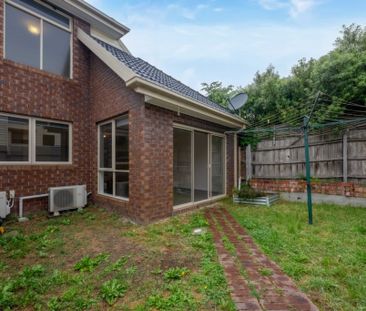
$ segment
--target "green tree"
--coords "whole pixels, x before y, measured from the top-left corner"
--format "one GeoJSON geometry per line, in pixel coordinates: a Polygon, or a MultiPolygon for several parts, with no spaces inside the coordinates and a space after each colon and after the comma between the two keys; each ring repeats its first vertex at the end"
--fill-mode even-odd
{"type": "Polygon", "coordinates": [[[335,44],[336,50],[350,52],[362,53],[366,51],[366,27],[354,24],[348,25],[350,26],[343,25],[341,32],[341,37],[339,37],[335,40],[335,44]]]}
{"type": "Polygon", "coordinates": [[[302,117],[308,113],[316,95],[319,91],[323,93],[312,120],[325,121],[335,119],[345,112],[349,117],[353,114],[357,117],[359,111],[365,112],[366,104],[366,28],[355,24],[348,26],[343,26],[339,36],[335,41],[333,50],[318,59],[301,59],[292,67],[291,74],[287,77],[282,78],[271,64],[264,72],[256,72],[252,83],[243,88],[224,85],[217,81],[209,84],[203,83],[203,89],[212,100],[226,106],[229,98],[237,91],[245,91],[249,97],[247,104],[240,111],[241,115],[254,126],[278,123],[287,123],[292,124],[300,122],[302,117]],[[344,102],[354,103],[348,105],[344,102]]]}
{"type": "Polygon", "coordinates": [[[210,100],[223,106],[224,107],[228,107],[229,100],[234,94],[238,88],[235,88],[233,85],[223,86],[222,82],[216,81],[215,81],[208,84],[209,83],[203,83],[201,84],[202,88],[201,90],[205,92],[210,100]]]}
{"type": "Polygon", "coordinates": [[[244,88],[243,91],[247,93],[249,98],[248,101],[241,111],[241,115],[250,122],[255,123],[266,121],[264,119],[271,118],[277,109],[277,104],[280,99],[281,89],[281,80],[279,74],[271,64],[263,73],[257,72],[252,83],[244,88]]]}

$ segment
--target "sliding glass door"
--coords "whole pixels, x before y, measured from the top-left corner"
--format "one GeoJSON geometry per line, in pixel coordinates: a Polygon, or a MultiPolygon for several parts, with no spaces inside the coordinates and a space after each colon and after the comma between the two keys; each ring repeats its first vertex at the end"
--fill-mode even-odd
{"type": "Polygon", "coordinates": [[[174,206],[179,206],[185,204],[202,201],[225,194],[225,141],[224,137],[210,133],[187,128],[174,128],[173,157],[173,195],[174,206]]]}
{"type": "Polygon", "coordinates": [[[175,128],[173,142],[174,146],[173,159],[173,197],[174,205],[181,205],[192,201],[192,137],[193,133],[187,130],[175,128]]]}
{"type": "Polygon", "coordinates": [[[209,165],[208,140],[208,134],[200,132],[194,132],[194,201],[196,202],[208,199],[209,195],[209,184],[208,169],[209,165]]]}
{"type": "Polygon", "coordinates": [[[224,138],[216,136],[212,136],[211,145],[211,180],[212,196],[216,196],[221,195],[225,193],[225,181],[224,177],[225,172],[224,165],[224,152],[225,148],[224,143],[224,138]]]}

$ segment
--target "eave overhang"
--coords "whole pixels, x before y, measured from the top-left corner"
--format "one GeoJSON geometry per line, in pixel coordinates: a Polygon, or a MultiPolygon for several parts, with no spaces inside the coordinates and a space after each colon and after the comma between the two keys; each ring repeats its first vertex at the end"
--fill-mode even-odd
{"type": "Polygon", "coordinates": [[[181,113],[195,117],[231,128],[241,128],[245,125],[244,120],[228,113],[224,113],[218,110],[209,107],[189,98],[173,92],[168,89],[146,80],[138,76],[137,76],[126,82],[127,86],[131,88],[136,92],[145,95],[145,101],[150,104],[164,108],[175,112],[179,114],[181,113]]]}
{"type": "Polygon", "coordinates": [[[87,22],[94,28],[110,37],[115,40],[119,40],[119,39],[130,31],[130,29],[102,12],[83,0],[48,0],[49,3],[54,5],[75,16],[87,22]]]}

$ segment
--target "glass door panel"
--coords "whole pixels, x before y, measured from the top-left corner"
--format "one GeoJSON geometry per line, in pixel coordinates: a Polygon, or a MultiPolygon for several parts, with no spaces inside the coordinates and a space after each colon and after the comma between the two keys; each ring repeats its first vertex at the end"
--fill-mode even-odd
{"type": "Polygon", "coordinates": [[[211,188],[212,186],[211,192],[213,197],[216,196],[221,195],[225,193],[224,184],[224,145],[224,138],[216,136],[212,136],[211,147],[211,188]]]}
{"type": "Polygon", "coordinates": [[[174,206],[183,204],[188,203],[192,201],[192,172],[191,174],[192,166],[192,151],[191,147],[192,143],[192,133],[191,131],[175,128],[173,134],[173,198],[174,206]]]}
{"type": "Polygon", "coordinates": [[[208,137],[209,137],[207,133],[198,132],[194,132],[194,200],[195,202],[204,200],[208,199],[209,195],[208,168],[208,137]]]}

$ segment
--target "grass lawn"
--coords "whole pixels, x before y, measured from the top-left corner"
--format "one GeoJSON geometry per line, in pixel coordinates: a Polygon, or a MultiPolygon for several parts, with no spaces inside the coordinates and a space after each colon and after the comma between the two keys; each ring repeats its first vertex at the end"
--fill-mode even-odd
{"type": "Polygon", "coordinates": [[[307,209],[305,204],[299,203],[279,203],[270,208],[266,207],[233,205],[229,199],[223,203],[237,220],[245,227],[265,253],[281,266],[285,272],[295,280],[298,285],[313,301],[322,310],[366,310],[366,209],[335,206],[336,205],[314,205],[314,225],[310,226],[307,223],[307,209]]]}
{"type": "Polygon", "coordinates": [[[36,215],[28,222],[19,224],[15,221],[8,221],[5,225],[7,231],[0,239],[0,310],[103,310],[107,309],[116,310],[234,310],[222,269],[218,262],[211,234],[191,235],[194,228],[207,226],[206,220],[200,212],[184,216],[179,216],[163,222],[145,227],[131,225],[116,215],[96,207],[89,207],[83,212],[69,213],[57,218],[48,219],[45,214],[36,215]]]}

